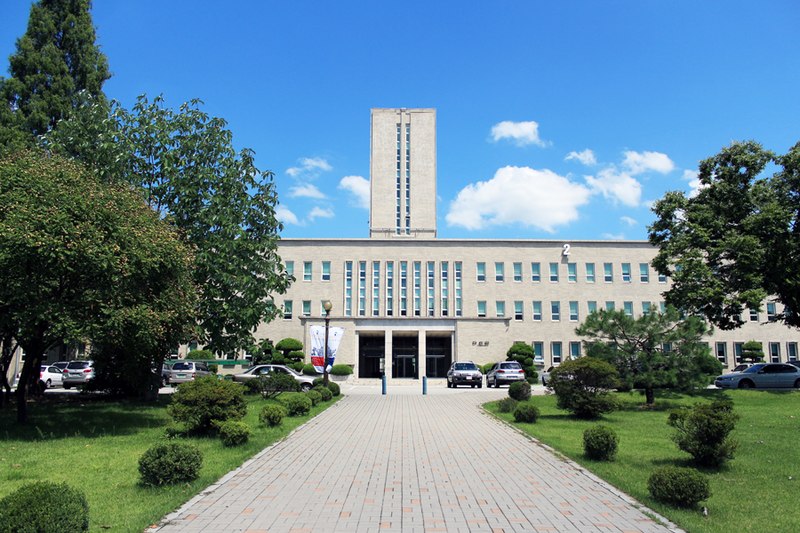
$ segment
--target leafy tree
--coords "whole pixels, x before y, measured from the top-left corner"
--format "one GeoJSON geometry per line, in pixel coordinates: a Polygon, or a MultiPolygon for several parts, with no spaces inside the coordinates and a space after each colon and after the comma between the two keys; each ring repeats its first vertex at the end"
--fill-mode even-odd
{"type": "Polygon", "coordinates": [[[523,342],[514,342],[507,352],[506,356],[508,361],[516,361],[521,365],[525,373],[526,380],[530,383],[536,383],[537,377],[538,375],[534,366],[534,352],[531,346],[523,342]]]}
{"type": "Polygon", "coordinates": [[[0,80],[0,140],[4,144],[21,140],[15,131],[35,136],[43,134],[53,128],[59,120],[69,117],[74,106],[77,93],[84,90],[100,101],[105,101],[101,86],[110,76],[106,57],[95,43],[96,35],[90,12],[91,0],[41,0],[32,5],[26,33],[16,42],[16,51],[10,58],[10,78],[0,80]]]}
{"type": "Polygon", "coordinates": [[[605,361],[589,356],[565,361],[551,372],[549,383],[557,397],[557,407],[571,411],[576,417],[590,419],[599,417],[602,413],[612,411],[617,408],[617,403],[609,391],[617,386],[617,372],[614,366],[605,361]]]}
{"type": "Polygon", "coordinates": [[[800,326],[800,271],[797,267],[800,256],[800,142],[792,147],[786,155],[777,156],[754,141],[732,143],[716,155],[700,163],[698,176],[702,187],[695,197],[687,197],[683,192],[669,192],[653,207],[658,219],[649,229],[649,240],[660,249],[653,263],[657,271],[672,277],[672,286],[665,296],[667,302],[691,314],[700,314],[722,329],[732,329],[742,325],[744,309],[758,310],[767,295],[774,295],[786,308],[777,318],[792,326],[800,326]],[[768,166],[778,169],[771,177],[763,173],[768,166]]]}
{"type": "Polygon", "coordinates": [[[708,347],[701,339],[709,331],[704,321],[697,317],[689,317],[682,321],[675,308],[669,307],[664,313],[652,312],[635,319],[620,311],[601,310],[590,314],[576,330],[577,334],[586,338],[585,343],[588,355],[603,359],[616,367],[621,383],[627,387],[644,389],[647,404],[653,404],[656,388],[689,388],[707,385],[710,376],[706,373],[710,366],[716,370],[711,375],[719,374],[721,368],[719,362],[714,363],[708,347]]]}
{"type": "Polygon", "coordinates": [[[274,349],[280,352],[283,362],[279,364],[290,364],[300,362],[304,360],[305,354],[303,351],[303,345],[301,341],[293,338],[285,338],[278,342],[274,349]]]}
{"type": "MultiPolygon", "coordinates": [[[[193,323],[194,293],[190,277],[191,254],[174,233],[129,187],[102,184],[78,165],[65,159],[36,152],[22,152],[0,159],[0,308],[4,310],[2,324],[15,332],[15,337],[27,355],[22,371],[21,383],[30,383],[37,375],[43,353],[51,346],[60,342],[93,339],[101,346],[133,350],[152,363],[160,366],[163,355],[184,336],[193,323]]],[[[25,386],[17,393],[19,421],[27,419],[25,386]]]]}
{"type": "Polygon", "coordinates": [[[750,341],[746,342],[742,345],[741,362],[749,362],[754,363],[764,361],[764,354],[761,342],[753,340],[750,341]]]}

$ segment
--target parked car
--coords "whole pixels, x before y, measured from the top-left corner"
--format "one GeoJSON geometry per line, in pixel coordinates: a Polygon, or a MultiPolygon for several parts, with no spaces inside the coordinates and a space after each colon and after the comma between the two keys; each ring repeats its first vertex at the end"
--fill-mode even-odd
{"type": "Polygon", "coordinates": [[[555,366],[550,366],[547,370],[543,371],[542,370],[541,377],[542,385],[546,387],[550,379],[550,373],[554,370],[555,366]]]}
{"type": "Polygon", "coordinates": [[[310,390],[313,386],[314,377],[302,374],[289,367],[282,365],[275,365],[263,364],[252,366],[242,373],[233,376],[233,381],[238,382],[244,382],[261,377],[265,377],[271,373],[284,373],[290,375],[299,383],[301,390],[305,391],[310,390]]]}
{"type": "Polygon", "coordinates": [[[69,363],[69,361],[58,361],[54,363],[50,366],[54,366],[58,368],[63,372],[66,368],[69,363]]]}
{"type": "Polygon", "coordinates": [[[447,383],[448,388],[455,388],[460,384],[470,385],[473,389],[475,387],[482,388],[483,376],[478,366],[473,361],[460,361],[458,362],[453,362],[446,375],[447,383]]]}
{"type": "Polygon", "coordinates": [[[525,374],[520,364],[515,361],[502,361],[494,364],[486,375],[487,387],[493,386],[497,389],[500,385],[525,380],[525,374]]]}
{"type": "Polygon", "coordinates": [[[63,382],[63,374],[61,369],[53,365],[45,365],[40,366],[40,382],[43,389],[62,386],[63,382]]]}
{"type": "Polygon", "coordinates": [[[795,366],[799,368],[800,368],[800,360],[795,360],[793,361],[788,361],[788,364],[795,366]]]}
{"type": "Polygon", "coordinates": [[[164,362],[161,368],[161,386],[168,386],[170,382],[170,378],[172,363],[164,362]]]}
{"type": "Polygon", "coordinates": [[[207,363],[203,362],[183,361],[179,361],[172,364],[169,372],[168,383],[171,385],[177,385],[188,381],[192,381],[199,377],[207,376],[212,374],[208,367],[207,363]]]}
{"type": "Polygon", "coordinates": [[[739,364],[730,371],[732,372],[742,372],[753,365],[753,363],[742,363],[740,364],[739,364]]]}
{"type": "Polygon", "coordinates": [[[715,386],[722,388],[800,388],[800,368],[790,364],[780,363],[757,363],[742,372],[729,373],[717,377],[714,382],[715,386]]]}
{"type": "Polygon", "coordinates": [[[69,389],[74,386],[82,386],[95,377],[95,371],[93,365],[93,361],[81,360],[76,360],[74,361],[70,361],[62,373],[62,384],[65,389],[69,389]]]}

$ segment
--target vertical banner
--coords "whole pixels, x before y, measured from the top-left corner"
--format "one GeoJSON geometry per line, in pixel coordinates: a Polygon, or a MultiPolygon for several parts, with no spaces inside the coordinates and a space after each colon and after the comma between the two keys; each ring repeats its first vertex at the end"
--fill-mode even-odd
{"type": "Polygon", "coordinates": [[[334,363],[339,345],[344,332],[343,327],[329,327],[328,344],[328,362],[327,371],[330,372],[331,368],[334,363]]]}
{"type": "MultiPolygon", "coordinates": [[[[317,372],[321,374],[325,371],[324,352],[324,344],[325,330],[324,326],[309,326],[309,332],[311,339],[311,363],[317,372]]],[[[328,355],[327,370],[330,371],[331,367],[334,363],[337,351],[340,344],[344,329],[340,327],[330,327],[328,334],[328,355]]]]}

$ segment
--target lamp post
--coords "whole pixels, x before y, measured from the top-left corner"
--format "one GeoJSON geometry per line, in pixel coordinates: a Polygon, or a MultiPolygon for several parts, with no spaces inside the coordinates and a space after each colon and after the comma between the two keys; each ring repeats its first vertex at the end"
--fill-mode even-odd
{"type": "Polygon", "coordinates": [[[328,364],[328,352],[329,332],[330,312],[332,308],[332,304],[330,300],[325,300],[323,303],[323,308],[325,311],[325,322],[324,345],[323,376],[323,383],[327,386],[329,381],[327,368],[328,364]]]}

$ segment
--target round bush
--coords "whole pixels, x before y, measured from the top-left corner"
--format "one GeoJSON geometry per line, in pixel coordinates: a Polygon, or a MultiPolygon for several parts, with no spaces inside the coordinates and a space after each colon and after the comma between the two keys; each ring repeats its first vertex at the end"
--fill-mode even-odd
{"type": "Polygon", "coordinates": [[[332,399],[333,395],[330,389],[324,385],[315,386],[312,390],[318,392],[321,396],[321,401],[328,401],[332,399]]]}
{"type": "Polygon", "coordinates": [[[548,383],[556,395],[558,407],[570,411],[578,418],[590,419],[597,418],[603,413],[612,411],[617,408],[617,401],[609,391],[617,386],[617,371],[615,367],[605,361],[589,356],[566,361],[552,371],[548,383]]]}
{"type": "Polygon", "coordinates": [[[310,364],[304,364],[302,368],[302,373],[305,375],[315,376],[318,375],[317,371],[313,365],[309,363],[310,364]]]}
{"type": "Polygon", "coordinates": [[[334,364],[331,368],[329,374],[337,376],[347,376],[353,374],[353,369],[350,365],[342,364],[334,364]]]}
{"type": "Polygon", "coordinates": [[[0,530],[12,532],[30,532],[47,533],[80,532],[89,531],[89,509],[87,501],[83,493],[65,483],[57,483],[46,481],[40,481],[24,485],[0,500],[0,530]]]}
{"type": "Polygon", "coordinates": [[[287,415],[287,411],[283,406],[272,404],[263,407],[259,414],[259,419],[261,423],[271,427],[277,426],[281,424],[283,418],[287,415]]]}
{"type": "Polygon", "coordinates": [[[243,382],[245,394],[259,394],[261,391],[261,385],[258,378],[254,379],[250,379],[243,382]]]}
{"type": "Polygon", "coordinates": [[[278,397],[279,401],[286,407],[289,416],[301,416],[306,415],[309,413],[312,406],[312,400],[304,393],[285,393],[278,397]]]}
{"type": "Polygon", "coordinates": [[[311,400],[312,404],[313,405],[317,405],[322,399],[322,397],[320,393],[315,389],[311,389],[305,393],[307,397],[311,400]]]}
{"type": "Polygon", "coordinates": [[[656,469],[651,475],[648,481],[648,488],[652,497],[658,501],[679,507],[690,508],[695,506],[701,501],[708,499],[711,495],[708,478],[694,469],[669,466],[656,469]]]}
{"type": "Polygon", "coordinates": [[[508,393],[509,397],[521,402],[527,401],[531,395],[531,388],[530,384],[526,381],[521,381],[510,384],[508,393]]]}
{"type": "Polygon", "coordinates": [[[202,454],[196,446],[184,443],[169,442],[157,444],[146,451],[139,460],[139,470],[141,477],[141,484],[149,486],[157,486],[194,481],[198,477],[202,462],[202,454]]]}
{"type": "Polygon", "coordinates": [[[672,437],[680,449],[692,455],[695,464],[703,466],[718,467],[733,458],[738,443],[729,437],[739,417],[733,410],[733,404],[730,399],[724,398],[715,400],[710,404],[696,404],[690,409],[682,409],[669,413],[668,424],[678,430],[672,437]]]}
{"type": "Polygon", "coordinates": [[[198,433],[209,433],[219,424],[227,420],[240,420],[246,413],[246,405],[242,387],[237,383],[220,380],[213,376],[206,376],[192,381],[181,384],[172,396],[168,411],[175,421],[184,423],[188,431],[198,433]]]}
{"type": "Polygon", "coordinates": [[[341,392],[340,391],[340,387],[337,383],[333,382],[329,382],[327,386],[327,387],[331,392],[333,397],[339,396],[341,392]]]}
{"type": "Polygon", "coordinates": [[[498,401],[497,405],[498,407],[498,411],[502,413],[508,413],[513,412],[517,405],[518,401],[510,397],[506,397],[498,401]]]}
{"type": "Polygon", "coordinates": [[[247,442],[251,433],[249,426],[243,422],[230,420],[223,423],[219,426],[219,436],[224,446],[229,447],[239,446],[247,442]]]}
{"type": "Polygon", "coordinates": [[[538,419],[540,413],[538,407],[529,402],[520,402],[514,410],[513,415],[516,422],[521,423],[535,423],[538,419]]]}
{"type": "Polygon", "coordinates": [[[583,441],[584,453],[589,459],[598,460],[613,460],[617,452],[619,439],[615,432],[608,426],[598,425],[587,429],[583,432],[583,441]]]}

